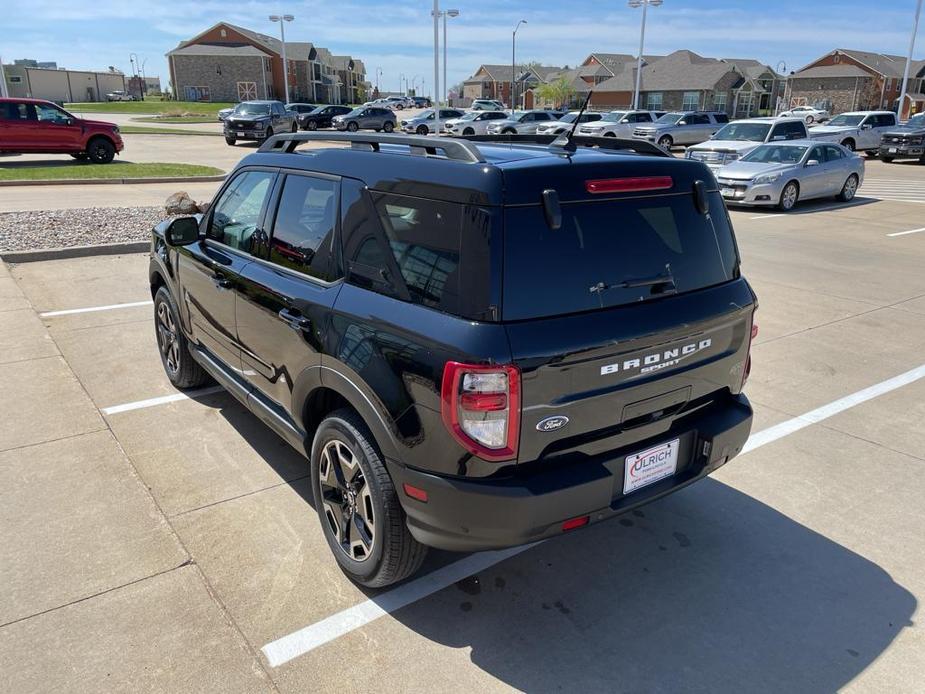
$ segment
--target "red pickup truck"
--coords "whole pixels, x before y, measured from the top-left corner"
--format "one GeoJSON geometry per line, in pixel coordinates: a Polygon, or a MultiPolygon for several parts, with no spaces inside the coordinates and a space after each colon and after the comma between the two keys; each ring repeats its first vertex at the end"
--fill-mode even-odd
{"type": "Polygon", "coordinates": [[[116,154],[122,150],[124,145],[117,126],[112,123],[77,118],[52,102],[38,99],[16,98],[0,98],[0,153],[66,153],[77,159],[103,164],[111,162],[116,154]]]}

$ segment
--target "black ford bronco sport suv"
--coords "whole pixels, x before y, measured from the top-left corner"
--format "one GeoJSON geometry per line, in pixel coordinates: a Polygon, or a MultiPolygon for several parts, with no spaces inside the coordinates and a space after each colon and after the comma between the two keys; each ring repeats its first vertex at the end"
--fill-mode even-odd
{"type": "Polygon", "coordinates": [[[429,546],[462,552],[511,546],[561,534],[626,512],[708,475],[741,451],[751,429],[752,411],[742,389],[749,370],[756,298],[740,272],[738,252],[728,215],[709,169],[699,162],[674,159],[647,142],[585,138],[578,147],[567,137],[485,136],[461,141],[402,135],[298,133],[276,136],[241,161],[225,182],[206,215],[165,221],[153,231],[150,271],[158,344],[168,377],[179,388],[196,387],[212,377],[309,459],[315,505],[326,539],[344,572],[363,586],[385,586],[417,571],[429,546]],[[301,142],[331,140],[334,146],[299,150],[301,142]]]}

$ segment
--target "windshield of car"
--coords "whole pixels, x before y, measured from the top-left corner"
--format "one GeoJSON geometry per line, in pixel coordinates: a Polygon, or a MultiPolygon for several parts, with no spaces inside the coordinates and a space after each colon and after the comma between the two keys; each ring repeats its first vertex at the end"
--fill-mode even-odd
{"type": "Polygon", "coordinates": [[[524,117],[528,113],[525,111],[513,111],[509,116],[509,120],[519,120],[524,117]]]}
{"type": "Polygon", "coordinates": [[[415,119],[420,120],[429,120],[433,119],[434,115],[434,109],[428,109],[423,111],[416,116],[415,119]]]}
{"type": "Polygon", "coordinates": [[[474,120],[480,116],[482,112],[476,111],[470,111],[463,115],[459,120],[468,121],[474,120]]]}
{"type": "Polygon", "coordinates": [[[843,114],[831,119],[827,124],[833,126],[856,126],[860,124],[865,117],[862,115],[849,115],[843,114]]]}
{"type": "Polygon", "coordinates": [[[626,114],[626,112],[616,111],[605,114],[602,119],[603,121],[612,122],[619,122],[626,114]]]}
{"type": "Polygon", "coordinates": [[[737,276],[738,257],[722,199],[717,192],[708,194],[709,214],[698,213],[692,195],[671,195],[561,204],[562,228],[550,231],[541,205],[505,208],[502,311],[504,320],[532,319],[631,304],[665,295],[653,286],[622,286],[627,281],[668,275],[678,293],[686,293],[731,280],[737,276]]]}
{"type": "Polygon", "coordinates": [[[740,161],[760,163],[791,164],[799,163],[809,147],[803,146],[772,144],[767,144],[758,147],[741,159],[740,161]]]}
{"type": "Polygon", "coordinates": [[[559,119],[559,123],[573,123],[578,117],[578,113],[568,113],[564,115],[559,119]]]}
{"type": "Polygon", "coordinates": [[[368,107],[357,107],[348,113],[343,115],[349,117],[353,117],[358,116],[366,111],[368,107]]]}
{"type": "Polygon", "coordinates": [[[765,123],[730,123],[721,128],[711,139],[720,140],[764,141],[767,136],[771,126],[765,123]]]}
{"type": "Polygon", "coordinates": [[[675,124],[686,116],[682,113],[667,113],[657,119],[657,123],[675,124]]]}
{"type": "Polygon", "coordinates": [[[268,115],[270,112],[270,105],[268,104],[240,103],[235,107],[234,112],[237,115],[268,115]]]}
{"type": "Polygon", "coordinates": [[[319,106],[321,107],[317,107],[308,113],[311,115],[317,115],[326,112],[326,110],[330,107],[324,106],[319,106]]]}
{"type": "Polygon", "coordinates": [[[921,113],[914,116],[907,121],[906,125],[916,127],[921,127],[925,126],[925,113],[921,113]]]}

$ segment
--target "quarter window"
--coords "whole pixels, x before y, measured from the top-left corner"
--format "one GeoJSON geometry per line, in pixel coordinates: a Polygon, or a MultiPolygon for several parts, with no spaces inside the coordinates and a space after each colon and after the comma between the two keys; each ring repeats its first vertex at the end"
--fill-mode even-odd
{"type": "Polygon", "coordinates": [[[263,211],[275,174],[264,171],[250,171],[239,174],[224,191],[214,209],[207,232],[207,237],[235,249],[254,254],[258,249],[262,234],[258,229],[263,211]]]}
{"type": "Polygon", "coordinates": [[[298,175],[290,175],[286,177],[270,242],[270,261],[276,264],[325,281],[331,281],[336,278],[333,248],[335,223],[337,212],[337,184],[331,180],[298,175]]]}

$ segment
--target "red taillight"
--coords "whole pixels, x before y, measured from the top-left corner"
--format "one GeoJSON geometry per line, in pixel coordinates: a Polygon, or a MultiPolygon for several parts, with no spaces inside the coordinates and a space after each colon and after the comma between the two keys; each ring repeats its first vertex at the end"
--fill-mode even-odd
{"type": "Polygon", "coordinates": [[[563,532],[579,528],[589,524],[590,518],[588,515],[575,518],[563,522],[562,527],[563,532]]]}
{"type": "Polygon", "coordinates": [[[653,176],[649,177],[628,177],[608,179],[586,180],[585,186],[588,193],[595,194],[652,191],[669,189],[673,187],[673,179],[669,176],[653,176]]]}
{"type": "Polygon", "coordinates": [[[427,503],[428,497],[426,490],[414,486],[408,483],[403,483],[403,489],[406,495],[423,503],[427,503]]]}
{"type": "Polygon", "coordinates": [[[520,420],[520,372],[516,366],[487,366],[447,362],[444,369],[441,392],[441,407],[443,420],[448,429],[462,446],[475,455],[488,461],[502,461],[516,458],[519,438],[520,420]]]}

